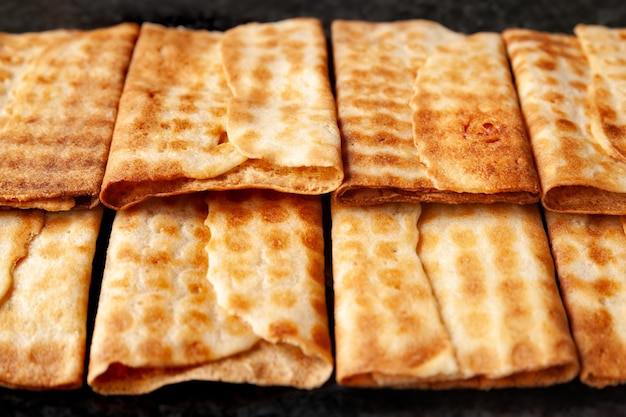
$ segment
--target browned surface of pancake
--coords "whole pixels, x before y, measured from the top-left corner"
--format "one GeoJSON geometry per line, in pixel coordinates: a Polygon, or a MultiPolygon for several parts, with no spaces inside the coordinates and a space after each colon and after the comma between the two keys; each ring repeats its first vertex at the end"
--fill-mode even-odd
{"type": "Polygon", "coordinates": [[[450,378],[458,373],[458,366],[450,337],[440,318],[438,306],[416,250],[420,236],[416,225],[421,212],[420,205],[405,203],[388,203],[380,205],[356,207],[332,202],[332,228],[336,355],[337,359],[337,381],[341,384],[355,386],[401,386],[421,381],[450,378]]]}
{"type": "Polygon", "coordinates": [[[321,194],[334,190],[343,178],[335,107],[328,78],[325,38],[319,22],[313,19],[291,19],[283,22],[244,25],[223,33],[200,30],[176,29],[150,24],[143,25],[120,104],[120,108],[101,194],[102,202],[115,209],[126,208],[151,196],[162,196],[200,191],[251,188],[268,188],[301,194],[321,194]],[[252,91],[244,87],[249,84],[256,86],[252,91]]]}
{"type": "Polygon", "coordinates": [[[353,21],[334,21],[332,27],[333,56],[335,65],[337,104],[342,141],[345,178],[335,195],[340,201],[356,204],[369,204],[387,201],[493,202],[498,201],[533,202],[539,198],[538,182],[501,42],[487,42],[498,35],[484,34],[468,38],[433,22],[417,20],[388,23],[373,23],[353,21]],[[490,82],[498,92],[485,89],[482,79],[494,75],[490,82]],[[489,62],[490,71],[485,71],[479,62],[489,62]],[[468,79],[465,74],[475,75],[478,70],[481,76],[468,79]],[[455,169],[443,171],[438,168],[444,165],[455,169]],[[443,87],[448,94],[437,93],[443,87]],[[410,102],[415,93],[412,109],[410,102]],[[458,147],[466,151],[455,152],[458,147]]]}
{"type": "Polygon", "coordinates": [[[325,37],[321,21],[310,18],[298,18],[267,24],[254,23],[238,26],[226,32],[222,45],[222,59],[227,80],[234,96],[228,104],[228,135],[234,146],[243,154],[250,158],[263,160],[278,166],[314,170],[325,188],[334,190],[341,182],[343,178],[340,154],[340,138],[337,125],[335,103],[330,87],[325,37]]]}
{"type": "Polygon", "coordinates": [[[591,72],[591,80],[588,89],[590,105],[591,127],[594,137],[608,154],[626,163],[626,99],[623,94],[626,89],[626,38],[626,29],[614,29],[597,25],[585,25],[581,24],[576,26],[574,30],[577,38],[587,58],[591,72]]]}
{"type": "Polygon", "coordinates": [[[594,135],[592,127],[594,118],[592,109],[595,105],[588,95],[592,76],[588,60],[575,36],[546,33],[520,29],[510,29],[503,33],[515,76],[522,109],[528,129],[542,187],[542,203],[547,209],[560,212],[618,214],[626,214],[626,164],[610,155],[594,135]]]}
{"type": "MultiPolygon", "coordinates": [[[[96,209],[57,213],[26,210],[9,210],[0,212],[0,222],[2,226],[1,247],[8,239],[20,247],[19,255],[13,259],[8,290],[0,300],[0,385],[13,388],[38,390],[79,388],[83,382],[84,361],[86,348],[87,307],[92,265],[102,212],[102,207],[96,209]],[[20,223],[20,233],[8,234],[15,228],[7,227],[7,223],[17,219],[20,223]]],[[[3,258],[10,253],[2,252],[3,258]]]]}
{"type": "Polygon", "coordinates": [[[556,283],[548,243],[537,205],[491,204],[424,204],[420,206],[401,203],[388,203],[383,205],[359,207],[335,204],[333,208],[333,267],[335,278],[337,365],[338,382],[349,385],[442,388],[466,387],[484,389],[508,387],[538,387],[571,381],[579,371],[578,359],[556,283]]]}
{"type": "Polygon", "coordinates": [[[20,34],[0,34],[0,139],[3,143],[0,152],[0,205],[16,207],[35,207],[50,210],[66,210],[75,206],[92,207],[97,204],[122,88],[138,30],[135,24],[122,24],[113,27],[89,31],[65,30],[20,34]]]}
{"type": "Polygon", "coordinates": [[[570,381],[577,375],[579,367],[577,355],[556,283],[552,258],[537,205],[490,204],[458,205],[425,204],[418,225],[421,237],[417,251],[432,284],[434,293],[440,305],[442,318],[451,336],[464,380],[443,382],[432,385],[442,387],[463,386],[481,388],[516,386],[520,387],[543,386],[570,381]]]}
{"type": "Polygon", "coordinates": [[[269,191],[243,191],[229,193],[197,194],[151,200],[117,213],[112,230],[93,338],[88,377],[89,384],[95,391],[105,394],[131,394],[146,393],[168,384],[196,379],[265,385],[289,385],[309,389],[321,385],[330,377],[333,367],[328,330],[323,277],[323,240],[319,197],[280,194],[269,191]]]}
{"type": "Polygon", "coordinates": [[[626,236],[623,217],[616,216],[569,214],[546,212],[547,224],[562,294],[581,362],[580,378],[583,383],[599,388],[626,382],[626,325],[623,318],[626,314],[626,284],[624,280],[626,272],[626,236]]]}

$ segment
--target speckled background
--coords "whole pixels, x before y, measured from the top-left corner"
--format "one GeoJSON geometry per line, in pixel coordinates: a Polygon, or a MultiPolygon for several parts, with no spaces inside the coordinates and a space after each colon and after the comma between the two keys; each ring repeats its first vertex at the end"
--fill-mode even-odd
{"type": "MultiPolygon", "coordinates": [[[[0,416],[33,416],[62,417],[92,415],[117,416],[192,416],[206,415],[229,416],[412,416],[416,415],[439,416],[607,416],[626,415],[626,386],[599,390],[588,388],[576,382],[544,389],[511,389],[486,392],[469,390],[429,391],[358,390],[340,387],[331,381],[318,390],[303,391],[287,388],[265,388],[204,382],[191,382],[163,388],[149,395],[133,397],[103,397],[95,394],[86,386],[78,391],[38,393],[0,388],[0,416]]],[[[626,1],[511,0],[501,1],[414,0],[341,1],[335,0],[216,0],[212,1],[194,0],[0,0],[0,31],[11,32],[36,31],[59,28],[95,28],[126,21],[150,21],[162,24],[221,30],[250,21],[270,21],[299,16],[312,16],[322,19],[328,32],[331,21],[336,18],[381,21],[420,18],[435,20],[455,30],[469,33],[479,31],[499,31],[508,27],[521,27],[558,32],[571,32],[575,24],[583,22],[626,27],[626,1]]],[[[91,295],[89,328],[91,329],[98,294],[107,235],[113,213],[107,212],[96,258],[91,295]]]]}

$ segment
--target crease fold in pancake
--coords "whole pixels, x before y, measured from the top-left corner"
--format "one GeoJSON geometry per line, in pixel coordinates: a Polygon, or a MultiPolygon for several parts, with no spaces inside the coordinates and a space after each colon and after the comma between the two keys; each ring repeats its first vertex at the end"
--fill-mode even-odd
{"type": "Polygon", "coordinates": [[[503,34],[515,77],[522,110],[526,122],[542,188],[542,204],[547,209],[555,212],[626,215],[626,163],[619,153],[624,143],[623,99],[619,93],[626,67],[613,52],[620,50],[626,42],[615,33],[599,28],[577,26],[577,36],[520,29],[508,29],[503,34]]]}
{"type": "Polygon", "coordinates": [[[454,32],[434,22],[419,20],[379,23],[339,20],[332,23],[332,39],[335,69],[338,118],[343,141],[344,181],[334,194],[337,199],[348,204],[372,204],[384,202],[443,202],[447,203],[498,202],[532,203],[539,199],[539,183],[502,40],[497,33],[481,33],[469,36],[454,32]]]}
{"type": "Polygon", "coordinates": [[[170,28],[146,22],[142,27],[120,104],[120,109],[101,193],[103,203],[114,209],[126,208],[151,196],[162,196],[208,190],[260,188],[303,194],[322,194],[334,190],[343,179],[336,111],[328,77],[325,37],[319,20],[302,18],[271,23],[242,25],[224,32],[170,28]]]}
{"type": "Polygon", "coordinates": [[[21,208],[40,208],[52,211],[68,210],[74,207],[95,207],[99,202],[98,198],[104,173],[121,93],[138,31],[137,24],[125,23],[116,26],[88,31],[60,30],[19,34],[0,34],[0,159],[0,206],[21,208]]]}
{"type": "Polygon", "coordinates": [[[575,27],[574,31],[588,61],[591,74],[591,79],[588,90],[591,120],[591,130],[594,137],[603,148],[606,153],[626,163],[626,99],[623,94],[626,89],[626,37],[626,29],[611,29],[605,26],[580,24],[575,27]]]}
{"type": "Polygon", "coordinates": [[[626,326],[623,319],[625,314],[626,292],[624,277],[626,270],[626,217],[621,216],[573,214],[546,212],[546,220],[562,296],[579,354],[581,366],[580,378],[583,383],[597,388],[626,383],[626,326]]]}
{"type": "Polygon", "coordinates": [[[150,200],[117,213],[111,234],[89,363],[88,382],[95,391],[104,394],[136,394],[150,392],[164,385],[191,380],[206,380],[265,385],[287,385],[308,389],[322,385],[330,376],[333,368],[325,300],[323,246],[320,197],[278,193],[270,190],[242,190],[228,192],[198,193],[150,200]]]}
{"type": "Polygon", "coordinates": [[[577,375],[579,367],[577,355],[556,283],[550,250],[537,206],[504,203],[455,205],[395,203],[365,206],[352,206],[332,201],[332,228],[337,382],[344,385],[437,388],[468,388],[537,387],[570,381],[577,375]]]}
{"type": "Polygon", "coordinates": [[[80,388],[83,382],[83,370],[86,346],[88,296],[91,278],[92,263],[102,214],[102,206],[94,209],[65,212],[45,212],[41,210],[26,210],[14,209],[0,211],[2,261],[2,275],[0,281],[6,283],[6,291],[0,297],[0,385],[11,388],[39,390],[80,388]]]}

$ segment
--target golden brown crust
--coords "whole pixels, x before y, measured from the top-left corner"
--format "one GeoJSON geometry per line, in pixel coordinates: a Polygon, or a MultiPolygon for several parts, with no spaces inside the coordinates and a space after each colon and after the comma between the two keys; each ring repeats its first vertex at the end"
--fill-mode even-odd
{"type": "Polygon", "coordinates": [[[365,386],[417,387],[439,389],[461,387],[485,389],[507,387],[537,387],[570,381],[577,375],[579,367],[576,351],[554,277],[553,264],[537,205],[490,204],[460,205],[426,204],[418,205],[395,203],[364,207],[344,206],[333,203],[333,270],[335,277],[335,311],[338,383],[365,386]],[[422,267],[424,275],[421,288],[416,285],[422,267]],[[428,305],[434,307],[434,312],[426,314],[428,305]]]}
{"type": "Polygon", "coordinates": [[[626,87],[626,61],[623,57],[626,53],[626,29],[612,29],[597,25],[584,25],[580,24],[575,27],[574,31],[587,58],[591,72],[591,78],[588,91],[590,104],[591,130],[595,138],[608,154],[626,163],[626,118],[624,114],[626,110],[626,101],[623,97],[623,92],[626,87]]]}
{"type": "Polygon", "coordinates": [[[417,251],[432,284],[434,293],[441,307],[442,318],[451,335],[463,377],[457,383],[446,381],[433,383],[434,387],[474,387],[482,389],[511,386],[543,386],[570,381],[577,375],[579,367],[575,347],[570,334],[567,320],[557,287],[548,243],[537,205],[502,204],[482,205],[434,205],[425,205],[418,226],[422,238],[417,251]]]}
{"type": "Polygon", "coordinates": [[[386,203],[382,205],[355,207],[332,201],[332,242],[335,309],[335,329],[338,383],[353,386],[400,386],[421,381],[448,378],[458,373],[458,367],[449,333],[442,323],[430,284],[415,250],[420,237],[416,226],[420,213],[420,205],[386,203]]]}
{"type": "Polygon", "coordinates": [[[151,24],[143,25],[120,104],[120,110],[101,194],[102,203],[116,209],[123,209],[151,197],[200,191],[251,188],[267,188],[300,194],[322,194],[337,188],[343,177],[340,154],[340,141],[336,123],[335,107],[328,80],[324,36],[318,21],[310,19],[292,19],[271,24],[249,24],[223,33],[169,28],[151,24]],[[257,86],[252,96],[243,86],[251,83],[257,86]],[[240,95],[234,98],[230,87],[240,95]],[[257,79],[264,73],[268,80],[257,79]],[[252,121],[248,116],[251,111],[255,116],[252,121]],[[222,48],[223,41],[231,46],[222,48]]]}
{"type": "Polygon", "coordinates": [[[553,34],[521,29],[509,29],[503,34],[515,76],[523,114],[527,125],[533,151],[542,186],[542,204],[549,210],[561,212],[619,214],[626,213],[626,164],[608,154],[595,136],[591,127],[593,117],[591,110],[593,106],[589,99],[588,90],[591,80],[591,72],[588,61],[576,37],[562,34],[553,34]]]}
{"type": "MultiPolygon", "coordinates": [[[[450,52],[458,42],[465,42],[465,36],[451,31],[433,22],[419,20],[388,23],[370,23],[354,21],[336,21],[331,25],[336,79],[337,105],[342,136],[345,179],[335,194],[336,199],[353,204],[369,204],[394,201],[435,201],[453,203],[477,201],[484,202],[502,201],[533,202],[539,198],[538,181],[517,106],[516,98],[501,45],[481,45],[481,61],[488,60],[494,64],[498,75],[496,83],[504,93],[496,96],[504,101],[497,102],[507,115],[501,122],[489,121],[496,130],[508,123],[498,141],[473,143],[468,147],[473,151],[454,154],[455,145],[448,147],[446,158],[441,157],[444,147],[438,134],[446,133],[459,142],[458,125],[461,133],[468,122],[457,108],[469,95],[447,94],[442,96],[436,92],[443,78],[451,83],[449,90],[457,91],[463,83],[473,88],[473,98],[490,92],[476,90],[478,86],[463,80],[464,71],[459,73],[450,52]],[[501,167],[492,158],[491,147],[515,161],[514,166],[501,167]],[[446,132],[446,123],[438,124],[449,113],[457,117],[446,132]],[[436,168],[445,158],[455,169],[444,172],[436,168]],[[462,164],[456,159],[470,157],[473,164],[462,164]],[[411,110],[409,102],[414,93],[414,83],[417,91],[411,110]],[[426,71],[420,83],[421,70],[426,71]],[[437,101],[449,95],[449,100],[437,101]]],[[[464,54],[469,48],[458,47],[464,54]]],[[[453,57],[463,59],[458,52],[453,57]]],[[[477,114],[480,106],[472,110],[477,114]]],[[[474,65],[477,59],[469,59],[474,65]]]]}
{"type": "Polygon", "coordinates": [[[92,207],[96,205],[104,172],[119,100],[138,29],[136,25],[130,23],[91,31],[61,30],[39,33],[17,34],[0,34],[0,79],[4,80],[0,93],[0,138],[3,144],[0,154],[3,163],[0,172],[0,205],[24,208],[42,208],[48,210],[66,210],[75,206],[92,207]]]}
{"type": "Polygon", "coordinates": [[[118,363],[111,363],[106,372],[99,375],[89,383],[97,392],[107,395],[121,394],[127,395],[148,393],[166,385],[193,380],[202,380],[235,383],[252,383],[260,385],[291,385],[312,388],[310,380],[328,379],[326,371],[322,371],[316,358],[304,355],[301,350],[286,344],[272,344],[261,341],[245,352],[212,362],[176,367],[131,367],[118,363]]]}
{"type": "Polygon", "coordinates": [[[624,228],[618,216],[566,214],[547,212],[546,218],[563,300],[568,313],[570,323],[581,361],[581,372],[580,377],[582,382],[598,388],[622,383],[626,381],[625,363],[626,339],[626,328],[623,324],[623,306],[626,295],[623,278],[626,267],[626,236],[624,228]]]}
{"type": "Polygon", "coordinates": [[[233,95],[228,106],[228,129],[229,139],[240,152],[250,158],[259,159],[285,167],[317,167],[322,173],[325,168],[331,171],[325,175],[335,183],[333,190],[341,183],[342,175],[339,132],[337,126],[335,105],[328,76],[326,44],[322,24],[318,19],[297,18],[271,24],[253,23],[236,27],[226,32],[221,49],[225,75],[233,95]]]}
{"type": "Polygon", "coordinates": [[[222,33],[181,29],[169,29],[159,25],[145,23],[141,29],[120,103],[120,109],[101,193],[102,202],[114,208],[122,208],[159,193],[173,193],[179,186],[196,178],[214,177],[232,169],[248,159],[233,149],[226,135],[226,104],[231,95],[223,75],[219,49],[222,33]]]}
{"type": "Polygon", "coordinates": [[[327,323],[323,276],[323,243],[320,198],[251,190],[247,191],[209,194],[196,194],[151,200],[117,213],[110,239],[89,364],[88,381],[95,391],[105,394],[131,394],[146,393],[164,385],[194,379],[270,385],[289,385],[310,389],[323,384],[330,376],[333,367],[327,323]]]}
{"type": "MultiPolygon", "coordinates": [[[[450,193],[471,193],[479,196],[490,195],[490,200],[509,200],[499,197],[498,193],[513,193],[520,199],[516,202],[525,203],[536,202],[539,197],[539,182],[511,76],[502,39],[498,33],[479,33],[445,45],[429,57],[425,64],[419,69],[414,86],[415,93],[411,99],[413,134],[419,160],[424,165],[437,190],[444,190],[450,193]]],[[[470,201],[468,196],[460,200],[470,201]]],[[[451,197],[444,202],[455,201],[451,197]]]]}
{"type": "MultiPolygon", "coordinates": [[[[13,270],[11,287],[0,303],[0,385],[13,388],[36,390],[77,388],[82,385],[84,359],[86,344],[87,307],[92,264],[102,211],[101,207],[95,209],[58,213],[49,213],[14,210],[0,213],[2,224],[9,217],[29,218],[36,223],[29,233],[22,236],[26,245],[26,251],[13,270]]],[[[3,234],[2,239],[19,238],[3,234]]]]}

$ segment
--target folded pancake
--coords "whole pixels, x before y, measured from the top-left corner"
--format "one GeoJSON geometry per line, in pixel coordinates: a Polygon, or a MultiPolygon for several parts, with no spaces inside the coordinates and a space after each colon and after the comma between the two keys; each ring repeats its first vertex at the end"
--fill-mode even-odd
{"type": "Polygon", "coordinates": [[[611,29],[603,26],[579,24],[575,28],[575,33],[587,58],[591,72],[591,79],[588,87],[591,121],[591,130],[594,137],[608,154],[626,163],[626,98],[624,94],[626,87],[626,29],[611,29]]]}
{"type": "Polygon", "coordinates": [[[207,380],[266,385],[287,385],[309,389],[322,385],[330,376],[333,368],[325,300],[323,238],[320,197],[300,196],[264,190],[211,193],[206,199],[201,193],[149,200],[116,214],[112,230],[92,342],[88,376],[88,382],[95,391],[104,394],[136,394],[149,392],[167,384],[191,380],[207,380]]]}
{"type": "Polygon", "coordinates": [[[547,226],[564,303],[578,350],[581,364],[580,380],[584,383],[598,388],[626,382],[626,325],[623,318],[626,314],[626,289],[624,278],[626,271],[626,218],[618,216],[600,215],[569,214],[546,212],[547,226]]]}
{"type": "Polygon", "coordinates": [[[98,197],[104,173],[119,101],[138,30],[135,24],[121,24],[112,27],[89,31],[65,30],[19,34],[0,34],[0,161],[0,205],[21,208],[41,208],[52,211],[67,210],[73,207],[93,207],[98,204],[98,197]]]}
{"type": "Polygon", "coordinates": [[[120,108],[101,194],[102,201],[111,208],[122,209],[155,195],[162,196],[200,191],[251,188],[266,188],[301,194],[322,194],[333,190],[342,182],[343,174],[335,106],[329,83],[325,38],[320,22],[313,19],[293,19],[274,23],[243,25],[225,32],[167,28],[153,24],[143,24],[120,104],[120,108]]]}
{"type": "Polygon", "coordinates": [[[578,360],[555,280],[550,250],[537,206],[500,203],[447,205],[394,203],[356,207],[332,201],[332,246],[335,299],[335,321],[337,381],[347,385],[440,388],[467,387],[485,389],[514,386],[519,387],[543,386],[569,381],[578,374],[578,360]]]}
{"type": "Polygon", "coordinates": [[[416,20],[390,23],[372,23],[353,21],[335,21],[332,25],[332,42],[335,67],[338,118],[342,135],[345,179],[334,195],[341,202],[355,204],[428,201],[451,203],[503,201],[521,203],[537,202],[540,193],[539,183],[502,40],[498,34],[482,33],[468,36],[451,31],[434,22],[416,20]]]}
{"type": "Polygon", "coordinates": [[[421,212],[420,205],[405,203],[388,203],[377,206],[354,207],[332,201],[332,240],[335,305],[335,328],[337,371],[337,381],[341,384],[356,386],[400,386],[414,382],[450,378],[458,373],[458,366],[449,333],[442,322],[431,286],[416,251],[420,235],[416,226],[421,212]]]}
{"type": "Polygon", "coordinates": [[[85,358],[88,298],[93,258],[103,209],[99,207],[94,209],[54,213],[37,210],[0,210],[0,246],[1,251],[0,294],[0,385],[5,387],[34,390],[79,388],[82,384],[85,358]]]}
{"type": "Polygon", "coordinates": [[[619,50],[611,41],[597,45],[600,40],[588,29],[578,26],[577,31],[581,36],[580,40],[570,35],[546,33],[522,29],[509,29],[503,34],[511,60],[523,113],[527,124],[532,147],[543,190],[542,204],[551,211],[575,213],[626,214],[626,162],[618,154],[623,146],[622,115],[621,90],[613,91],[612,85],[621,86],[620,78],[626,73],[626,67],[615,51],[619,50]],[[611,50],[605,57],[601,53],[611,50]]]}

